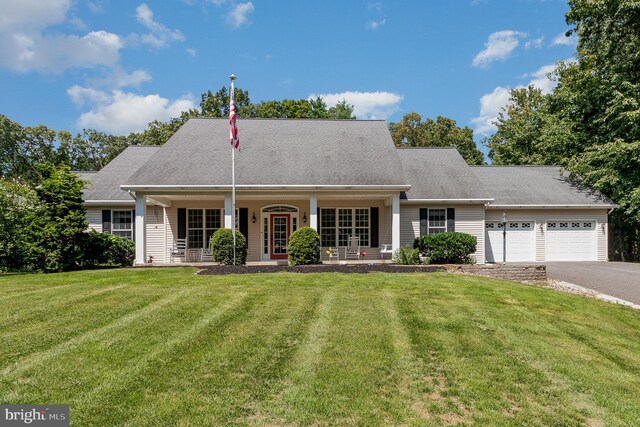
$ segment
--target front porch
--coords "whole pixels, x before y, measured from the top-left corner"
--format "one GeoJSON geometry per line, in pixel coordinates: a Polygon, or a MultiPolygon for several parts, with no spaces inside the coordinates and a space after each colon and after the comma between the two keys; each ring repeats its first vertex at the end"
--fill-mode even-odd
{"type": "MultiPolygon", "coordinates": [[[[300,227],[309,226],[319,232],[322,246],[321,259],[334,263],[365,264],[389,261],[391,252],[400,246],[400,227],[399,194],[378,191],[308,194],[249,194],[238,192],[236,199],[236,227],[246,238],[248,247],[247,264],[263,263],[273,265],[287,260],[288,243],[290,235],[300,227]],[[346,249],[352,237],[357,239],[361,256],[347,259],[346,249]],[[339,256],[330,258],[326,252],[329,247],[338,248],[339,256]]],[[[221,228],[232,228],[232,202],[230,193],[170,194],[146,194],[136,193],[135,198],[135,219],[136,265],[184,265],[210,266],[212,261],[209,248],[209,241],[214,232],[221,228]]]]}

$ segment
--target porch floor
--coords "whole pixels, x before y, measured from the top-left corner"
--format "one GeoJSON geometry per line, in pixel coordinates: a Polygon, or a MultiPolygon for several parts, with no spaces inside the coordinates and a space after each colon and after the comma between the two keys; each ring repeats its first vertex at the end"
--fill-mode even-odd
{"type": "MultiPolygon", "coordinates": [[[[217,262],[192,262],[170,263],[153,262],[143,265],[136,265],[136,267],[205,267],[219,265],[217,262]]],[[[327,265],[354,265],[387,264],[393,264],[390,259],[381,260],[379,259],[375,260],[371,259],[365,260],[357,260],[352,260],[328,261],[323,261],[322,264],[327,265]]],[[[258,266],[281,265],[288,265],[287,260],[271,260],[267,261],[255,261],[246,263],[247,266],[258,266]]]]}

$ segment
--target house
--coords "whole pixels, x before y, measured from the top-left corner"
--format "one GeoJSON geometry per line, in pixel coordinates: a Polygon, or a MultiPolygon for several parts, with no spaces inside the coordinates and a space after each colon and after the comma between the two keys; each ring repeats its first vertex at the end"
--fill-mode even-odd
{"type": "MultiPolygon", "coordinates": [[[[288,236],[299,227],[309,226],[319,231],[322,247],[346,247],[351,236],[357,236],[368,260],[380,260],[382,244],[390,244],[393,249],[412,244],[416,236],[457,230],[477,237],[476,263],[502,262],[506,229],[506,259],[510,262],[539,262],[555,260],[607,260],[608,211],[615,206],[599,195],[575,185],[555,167],[469,167],[454,148],[395,148],[384,120],[321,120],[239,119],[241,146],[236,154],[236,222],[248,242],[248,261],[263,261],[287,258],[288,236]]],[[[90,228],[135,239],[137,264],[143,264],[152,256],[155,263],[183,262],[206,257],[209,239],[217,229],[232,226],[231,155],[228,119],[191,118],[162,146],[130,146],[98,173],[80,173],[90,184],[84,195],[90,228]],[[178,241],[186,241],[186,256],[171,256],[178,241]]]]}

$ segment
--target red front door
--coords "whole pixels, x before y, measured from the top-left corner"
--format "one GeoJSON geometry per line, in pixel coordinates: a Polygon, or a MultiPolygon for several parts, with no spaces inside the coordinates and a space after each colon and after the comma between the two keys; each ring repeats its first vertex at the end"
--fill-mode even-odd
{"type": "Polygon", "coordinates": [[[290,231],[290,214],[271,214],[271,228],[270,232],[271,238],[271,254],[270,252],[271,259],[286,259],[288,256],[288,243],[290,231]]]}

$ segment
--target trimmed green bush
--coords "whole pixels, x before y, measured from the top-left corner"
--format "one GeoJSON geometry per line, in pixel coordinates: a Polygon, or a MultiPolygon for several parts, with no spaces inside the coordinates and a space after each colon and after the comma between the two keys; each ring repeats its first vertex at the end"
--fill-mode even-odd
{"type": "Polygon", "coordinates": [[[321,250],[319,233],[310,227],[302,227],[291,234],[289,241],[288,258],[289,264],[293,266],[298,265],[303,265],[320,264],[320,250],[321,250]]]}
{"type": "Polygon", "coordinates": [[[446,232],[437,234],[425,235],[415,239],[414,243],[414,247],[425,255],[428,264],[466,264],[474,262],[470,255],[476,251],[477,238],[468,234],[457,232],[446,232]]]}
{"type": "MultiPolygon", "coordinates": [[[[231,229],[225,229],[218,229],[212,236],[210,242],[210,246],[213,258],[216,262],[227,265],[233,265],[233,234],[231,229]]],[[[236,230],[236,265],[242,265],[246,264],[247,248],[247,242],[245,236],[240,232],[236,230]]]]}
{"type": "Polygon", "coordinates": [[[84,249],[83,266],[91,267],[102,266],[132,266],[135,256],[135,245],[133,241],[122,237],[106,233],[99,233],[95,231],[87,233],[83,247],[84,249]]]}
{"type": "Polygon", "coordinates": [[[393,255],[393,260],[396,264],[403,265],[415,265],[420,263],[419,256],[419,250],[416,248],[412,249],[409,245],[403,246],[396,250],[393,255]]]}

